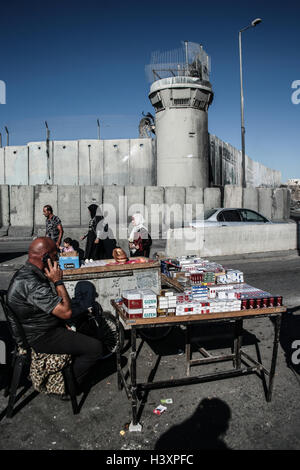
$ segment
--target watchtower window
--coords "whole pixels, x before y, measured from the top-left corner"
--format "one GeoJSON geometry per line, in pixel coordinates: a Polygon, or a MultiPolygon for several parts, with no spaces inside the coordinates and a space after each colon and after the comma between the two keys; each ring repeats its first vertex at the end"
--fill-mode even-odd
{"type": "Polygon", "coordinates": [[[190,104],[190,99],[188,98],[180,98],[182,99],[178,98],[180,99],[175,99],[173,100],[174,106],[189,106],[190,104]]]}

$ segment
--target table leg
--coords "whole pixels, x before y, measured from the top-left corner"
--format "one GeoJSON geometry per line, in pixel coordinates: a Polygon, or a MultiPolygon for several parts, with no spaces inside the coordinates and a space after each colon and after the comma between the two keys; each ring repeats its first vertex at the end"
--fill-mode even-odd
{"type": "Polygon", "coordinates": [[[272,398],[273,385],[275,372],[276,368],[277,355],[278,351],[278,345],[280,336],[281,322],[281,314],[276,316],[275,320],[275,324],[274,339],[273,346],[272,359],[270,373],[269,378],[269,382],[267,394],[267,402],[270,402],[272,398]]]}
{"type": "Polygon", "coordinates": [[[134,426],[138,424],[137,421],[137,401],[138,403],[137,397],[136,374],[136,329],[132,327],[131,332],[131,354],[130,352],[131,360],[130,368],[131,388],[131,395],[132,415],[132,419],[133,417],[132,423],[134,426]]]}
{"type": "Polygon", "coordinates": [[[117,339],[117,343],[116,358],[117,370],[117,374],[118,390],[121,390],[122,388],[121,369],[121,362],[120,343],[120,323],[119,316],[117,313],[116,317],[116,321],[117,339]]]}
{"type": "Polygon", "coordinates": [[[191,366],[190,367],[191,355],[191,351],[190,330],[189,325],[186,325],[185,339],[186,359],[186,367],[187,367],[186,371],[186,375],[189,376],[190,376],[190,372],[191,366]]]}
{"type": "Polygon", "coordinates": [[[237,369],[241,369],[241,348],[242,338],[243,320],[237,320],[236,319],[234,329],[235,327],[234,340],[234,354],[235,356],[233,360],[234,367],[237,369]]]}

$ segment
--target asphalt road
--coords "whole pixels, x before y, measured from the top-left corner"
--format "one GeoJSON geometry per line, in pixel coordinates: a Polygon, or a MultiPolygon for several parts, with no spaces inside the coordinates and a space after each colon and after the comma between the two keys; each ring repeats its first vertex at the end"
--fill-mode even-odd
{"type": "MultiPolygon", "coordinates": [[[[96,383],[84,401],[79,415],[73,416],[70,402],[64,402],[40,394],[20,408],[11,420],[2,417],[1,412],[6,407],[7,399],[0,395],[0,449],[128,450],[128,457],[138,450],[171,449],[178,450],[182,441],[183,450],[215,448],[242,449],[300,449],[300,411],[299,407],[300,365],[291,363],[293,341],[300,340],[300,291],[299,287],[300,258],[297,253],[280,253],[276,256],[244,256],[239,259],[217,259],[226,267],[234,267],[243,270],[246,282],[275,294],[282,295],[289,312],[283,319],[272,403],[266,403],[262,381],[255,375],[251,375],[199,384],[149,391],[139,407],[139,417],[143,432],[129,432],[127,425],[131,421],[130,404],[123,389],[120,393],[117,388],[115,359],[108,359],[100,363],[96,383]],[[154,415],[153,409],[160,404],[160,398],[172,398],[173,402],[161,416],[154,415]],[[124,435],[119,434],[124,429],[124,435]]],[[[138,379],[145,379],[151,376],[158,380],[181,376],[185,371],[183,348],[184,332],[179,328],[174,328],[172,332],[163,342],[144,342],[139,338],[138,379]]],[[[273,325],[269,318],[244,321],[244,346],[254,356],[256,351],[255,336],[258,340],[258,350],[266,363],[271,360],[273,325]]],[[[14,270],[25,258],[22,246],[18,244],[18,258],[11,258],[8,252],[11,248],[0,245],[0,288],[6,288],[14,270]]],[[[209,351],[227,351],[230,344],[227,337],[220,337],[209,342],[207,330],[194,330],[193,335],[196,342],[203,341],[209,351]]],[[[206,373],[220,369],[219,365],[204,366],[206,373]]],[[[128,364],[127,351],[124,352],[124,365],[128,364]]],[[[192,373],[200,372],[195,366],[192,373]]],[[[5,367],[0,365],[0,371],[4,372],[5,367]]],[[[221,331],[216,329],[214,335],[221,331]]]]}

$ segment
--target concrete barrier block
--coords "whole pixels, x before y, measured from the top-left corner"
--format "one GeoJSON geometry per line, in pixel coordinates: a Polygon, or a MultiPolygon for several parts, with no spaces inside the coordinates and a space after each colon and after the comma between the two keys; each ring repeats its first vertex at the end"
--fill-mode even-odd
{"type": "Polygon", "coordinates": [[[291,198],[291,190],[288,188],[284,188],[284,202],[283,200],[284,206],[284,219],[287,220],[290,218],[290,214],[291,198]]]}
{"type": "Polygon", "coordinates": [[[29,163],[29,184],[33,185],[52,184],[52,151],[53,143],[49,141],[49,146],[47,146],[46,142],[34,142],[28,143],[29,163]]]}
{"type": "MultiPolygon", "coordinates": [[[[63,226],[76,226],[80,225],[80,186],[65,186],[58,186],[58,207],[57,214],[61,220],[63,226]]],[[[65,232],[64,237],[68,234],[65,232]]]]}
{"type": "Polygon", "coordinates": [[[221,192],[220,188],[205,188],[204,191],[204,210],[208,210],[209,209],[222,207],[221,202],[221,192]]]}
{"type": "Polygon", "coordinates": [[[0,235],[3,236],[7,235],[8,229],[10,223],[9,202],[9,186],[7,185],[1,185],[0,188],[0,223],[1,227],[0,230],[0,235]]]}
{"type": "Polygon", "coordinates": [[[87,185],[92,186],[96,185],[103,186],[103,173],[104,169],[103,160],[103,140],[79,140],[79,185],[87,185]]]}
{"type": "Polygon", "coordinates": [[[197,187],[186,187],[186,198],[185,202],[186,206],[185,211],[185,222],[189,222],[196,218],[197,216],[202,214],[204,206],[204,192],[203,188],[197,187]]]}
{"type": "Polygon", "coordinates": [[[142,213],[144,217],[148,220],[148,215],[146,210],[145,203],[145,187],[143,186],[125,186],[125,195],[127,203],[127,214],[130,219],[131,214],[132,216],[135,212],[139,212],[142,213]]]}
{"type": "Polygon", "coordinates": [[[164,187],[150,186],[145,186],[145,205],[148,211],[148,227],[151,233],[151,237],[154,239],[160,238],[161,226],[162,228],[164,213],[164,187]]]}
{"type": "Polygon", "coordinates": [[[243,197],[242,187],[233,185],[225,185],[224,190],[224,207],[229,208],[238,208],[242,207],[242,195],[243,197]]]}
{"type": "Polygon", "coordinates": [[[139,139],[130,139],[129,144],[130,149],[129,168],[129,185],[141,185],[145,186],[155,184],[154,177],[153,166],[154,159],[152,142],[152,138],[143,138],[139,139]]]}
{"type": "Polygon", "coordinates": [[[99,205],[99,210],[103,201],[102,194],[102,186],[80,186],[80,218],[82,226],[88,226],[89,221],[90,219],[90,215],[88,209],[87,209],[89,205],[94,204],[99,205]]]}
{"type": "Polygon", "coordinates": [[[272,189],[270,188],[257,188],[258,194],[258,212],[270,219],[272,218],[272,189]]]}
{"type": "Polygon", "coordinates": [[[247,188],[243,188],[243,203],[242,207],[248,209],[255,210],[253,211],[258,211],[258,193],[257,188],[253,187],[245,187],[247,188]]]}
{"type": "Polygon", "coordinates": [[[45,217],[43,214],[43,208],[45,205],[49,205],[52,207],[54,215],[57,215],[58,209],[58,189],[57,185],[36,185],[34,188],[34,226],[38,227],[42,226],[45,236],[45,217]]]}
{"type": "Polygon", "coordinates": [[[277,188],[273,190],[272,197],[272,209],[271,216],[272,220],[283,220],[284,218],[284,189],[282,188],[277,188]]]}
{"type": "Polygon", "coordinates": [[[207,227],[204,230],[200,228],[194,229],[189,228],[169,230],[166,248],[166,256],[175,257],[190,254],[195,254],[202,257],[213,257],[220,256],[237,255],[249,253],[260,253],[293,250],[297,249],[297,224],[287,223],[275,224],[251,225],[251,231],[248,226],[231,227],[229,226],[207,227]]]}
{"type": "Polygon", "coordinates": [[[171,227],[181,227],[185,219],[185,211],[186,191],[185,187],[171,186],[173,187],[165,187],[164,202],[164,231],[171,227]]]}
{"type": "Polygon", "coordinates": [[[10,146],[4,148],[5,156],[5,184],[12,185],[28,185],[28,146],[10,146]]]}
{"type": "Polygon", "coordinates": [[[11,225],[9,229],[9,236],[31,236],[33,232],[34,218],[34,209],[33,211],[34,203],[34,186],[19,186],[11,185],[10,188],[10,221],[11,225]]]}
{"type": "Polygon", "coordinates": [[[103,186],[103,203],[100,209],[107,220],[111,229],[117,238],[127,238],[127,215],[125,201],[125,190],[124,186],[103,186]],[[117,232],[119,227],[119,232],[125,232],[121,234],[117,232]]]}
{"type": "Polygon", "coordinates": [[[4,152],[4,148],[0,148],[0,183],[1,185],[5,184],[5,161],[4,152]]]}
{"type": "Polygon", "coordinates": [[[53,183],[59,185],[79,185],[79,172],[78,149],[78,141],[53,141],[53,183]]]}
{"type": "Polygon", "coordinates": [[[113,185],[124,186],[129,184],[129,160],[130,156],[129,139],[122,139],[118,140],[105,140],[104,143],[104,185],[113,185]]]}

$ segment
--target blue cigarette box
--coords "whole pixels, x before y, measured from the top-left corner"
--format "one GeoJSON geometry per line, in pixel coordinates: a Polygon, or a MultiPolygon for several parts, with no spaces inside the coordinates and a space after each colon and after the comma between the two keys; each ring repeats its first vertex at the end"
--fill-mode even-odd
{"type": "Polygon", "coordinates": [[[59,265],[62,270],[69,269],[75,269],[80,267],[79,262],[79,256],[60,256],[59,261],[59,265]]]}

